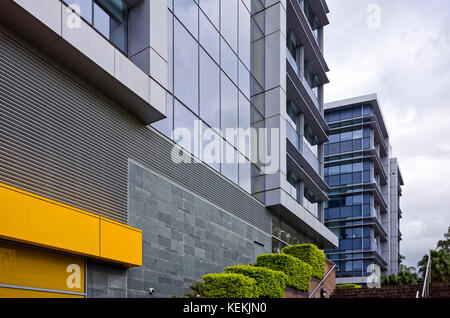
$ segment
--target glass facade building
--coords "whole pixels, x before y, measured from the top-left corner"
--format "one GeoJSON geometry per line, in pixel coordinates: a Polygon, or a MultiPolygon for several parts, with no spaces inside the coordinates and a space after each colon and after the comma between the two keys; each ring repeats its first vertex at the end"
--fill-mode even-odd
{"type": "Polygon", "coordinates": [[[337,273],[338,283],[352,282],[362,284],[367,283],[367,277],[373,273],[375,266],[379,266],[381,273],[386,274],[396,273],[398,269],[398,213],[391,204],[391,197],[398,196],[392,187],[390,177],[393,166],[391,166],[389,138],[377,99],[375,94],[362,97],[326,104],[325,118],[330,128],[329,142],[325,144],[325,166],[324,170],[325,180],[330,187],[328,194],[330,199],[325,205],[324,213],[325,223],[339,239],[339,245],[337,249],[326,250],[327,257],[335,262],[339,268],[337,273]],[[397,218],[396,226],[392,223],[397,218]]]}
{"type": "MultiPolygon", "coordinates": [[[[331,215],[364,214],[367,204],[379,205],[377,193],[358,195],[338,203],[327,180],[348,186],[376,176],[363,158],[330,174],[325,170],[324,159],[332,150],[327,147],[329,127],[324,116],[324,87],[328,82],[328,66],[324,57],[323,32],[328,23],[326,0],[47,0],[44,8],[35,1],[9,0],[0,4],[0,73],[7,75],[0,78],[0,157],[0,198],[6,208],[0,207],[0,248],[22,251],[22,246],[29,257],[7,277],[0,275],[1,293],[60,292],[66,296],[89,297],[180,297],[205,274],[223,271],[226,266],[253,263],[257,255],[280,251],[286,244],[313,243],[323,250],[339,246],[336,231],[327,227],[331,215]],[[65,275],[65,262],[79,265],[82,285],[72,293],[63,286],[33,281],[24,269],[40,258],[50,265],[39,269],[49,277],[65,275]],[[11,278],[25,277],[22,285],[11,278]],[[33,231],[23,231],[29,224],[33,224],[33,231]],[[148,293],[151,287],[157,291],[153,296],[148,293]],[[328,199],[335,210],[328,210],[328,199]]],[[[342,134],[337,141],[339,149],[366,147],[367,138],[373,147],[373,135],[361,130],[350,136],[342,134]]],[[[375,234],[362,229],[348,235],[362,237],[361,246],[375,234]]]]}
{"type": "MultiPolygon", "coordinates": [[[[255,106],[254,96],[262,92],[262,80],[260,76],[259,64],[252,62],[252,42],[262,36],[263,32],[252,17],[250,1],[233,0],[229,1],[217,1],[169,0],[167,13],[168,17],[169,68],[168,77],[168,117],[153,124],[155,128],[199,159],[205,162],[228,179],[249,193],[256,192],[251,186],[252,171],[257,171],[257,166],[252,167],[250,161],[251,147],[249,138],[236,134],[228,138],[225,130],[242,128],[242,134],[264,116],[264,108],[255,106]],[[172,133],[178,128],[189,129],[192,140],[181,140],[172,133]],[[212,160],[202,157],[210,155],[207,151],[211,144],[220,143],[218,154],[211,153],[220,160],[212,160]],[[215,132],[206,135],[206,129],[215,132]],[[228,157],[233,160],[224,160],[228,157]]],[[[262,2],[254,1],[253,6],[262,7],[262,2]]]]}

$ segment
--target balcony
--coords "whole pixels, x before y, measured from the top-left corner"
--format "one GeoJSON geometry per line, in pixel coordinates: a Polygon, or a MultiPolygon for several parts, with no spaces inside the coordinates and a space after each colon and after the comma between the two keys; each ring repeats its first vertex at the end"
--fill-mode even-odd
{"type": "Polygon", "coordinates": [[[321,176],[320,161],[310,147],[311,147],[308,142],[305,138],[300,136],[291,124],[287,120],[286,125],[286,134],[287,138],[297,150],[304,158],[319,176],[321,176]]]}
{"type": "Polygon", "coordinates": [[[305,158],[308,162],[318,174],[322,176],[321,173],[320,165],[320,161],[317,157],[317,154],[314,153],[305,137],[303,137],[303,146],[304,144],[303,150],[303,154],[305,158]]]}
{"type": "Polygon", "coordinates": [[[287,60],[291,66],[297,76],[299,80],[306,90],[307,93],[312,102],[318,111],[321,112],[320,105],[318,97],[318,89],[316,86],[313,90],[308,82],[301,73],[300,67],[298,65],[295,59],[292,55],[288,48],[286,48],[286,54],[287,60]]]}
{"type": "MultiPolygon", "coordinates": [[[[324,84],[329,82],[328,78],[326,74],[329,70],[328,66],[326,62],[319,44],[309,23],[300,5],[298,0],[289,0],[287,3],[287,28],[293,31],[300,42],[304,45],[305,51],[305,59],[311,61],[313,68],[317,71],[320,83],[324,84]]],[[[326,12],[323,10],[322,20],[319,22],[321,26],[328,24],[328,21],[326,17],[326,12]]]]}

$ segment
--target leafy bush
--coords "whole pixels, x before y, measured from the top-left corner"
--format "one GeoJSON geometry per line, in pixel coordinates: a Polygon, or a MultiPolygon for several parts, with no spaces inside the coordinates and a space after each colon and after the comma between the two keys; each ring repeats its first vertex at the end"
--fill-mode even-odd
{"type": "Polygon", "coordinates": [[[276,271],[280,271],[286,274],[288,277],[286,284],[301,291],[308,291],[311,278],[312,274],[312,267],[309,265],[290,255],[286,254],[264,254],[257,256],[256,266],[261,267],[265,267],[276,271]]]}
{"type": "Polygon", "coordinates": [[[312,244],[302,244],[300,245],[296,245],[288,246],[284,247],[281,251],[284,255],[285,254],[291,255],[308,264],[312,267],[312,276],[321,279],[323,278],[325,269],[325,256],[324,252],[314,245],[312,244]]]}
{"type": "Polygon", "coordinates": [[[248,265],[241,265],[239,266],[234,266],[225,268],[225,273],[233,273],[242,274],[248,277],[255,279],[258,291],[259,297],[264,298],[283,298],[287,280],[288,280],[288,276],[281,271],[277,271],[267,268],[248,265]]]}
{"type": "Polygon", "coordinates": [[[203,297],[204,297],[204,283],[201,281],[196,281],[189,287],[191,291],[192,292],[185,292],[184,295],[185,298],[197,298],[198,296],[203,297]]]}
{"type": "Polygon", "coordinates": [[[204,282],[204,288],[203,292],[205,298],[259,298],[258,290],[256,286],[256,282],[253,278],[247,277],[241,274],[229,273],[221,273],[219,274],[208,274],[203,276],[204,282]]]}
{"type": "Polygon", "coordinates": [[[336,289],[356,289],[361,288],[361,286],[356,284],[340,284],[342,285],[338,285],[337,284],[336,289]]]}
{"type": "Polygon", "coordinates": [[[408,267],[400,263],[400,270],[398,274],[392,274],[388,276],[384,275],[381,275],[381,285],[383,286],[414,285],[423,284],[423,279],[419,277],[418,273],[416,273],[414,267],[408,267]]]}

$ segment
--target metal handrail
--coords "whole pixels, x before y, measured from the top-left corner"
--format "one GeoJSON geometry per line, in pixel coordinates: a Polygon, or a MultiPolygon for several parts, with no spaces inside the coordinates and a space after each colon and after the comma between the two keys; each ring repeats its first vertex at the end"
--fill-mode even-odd
{"type": "Polygon", "coordinates": [[[308,298],[312,298],[312,297],[317,290],[322,284],[329,275],[337,266],[335,263],[333,266],[322,279],[313,291],[312,291],[308,297],[308,298]]]}
{"type": "MultiPolygon", "coordinates": [[[[428,258],[425,275],[424,278],[424,282],[421,295],[421,298],[428,298],[429,296],[429,287],[431,280],[431,253],[430,253],[428,258]]],[[[416,298],[419,298],[419,290],[416,295],[416,298]]]]}

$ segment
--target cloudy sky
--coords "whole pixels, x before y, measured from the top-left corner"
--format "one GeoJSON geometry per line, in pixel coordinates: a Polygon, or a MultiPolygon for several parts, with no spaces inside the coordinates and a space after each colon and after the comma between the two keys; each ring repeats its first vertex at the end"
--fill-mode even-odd
{"type": "Polygon", "coordinates": [[[403,239],[401,243],[401,254],[406,256],[405,264],[415,266],[420,258],[442,238],[450,223],[450,0],[328,0],[330,25],[325,29],[325,55],[331,70],[329,74],[330,82],[326,87],[325,102],[373,93],[377,93],[391,138],[394,156],[398,157],[405,184],[400,202],[403,213],[401,228],[403,239]]]}

